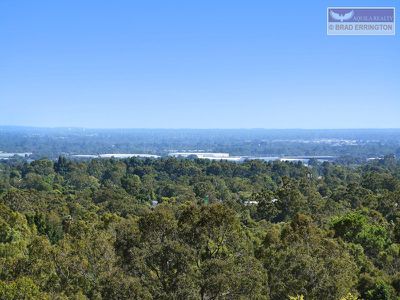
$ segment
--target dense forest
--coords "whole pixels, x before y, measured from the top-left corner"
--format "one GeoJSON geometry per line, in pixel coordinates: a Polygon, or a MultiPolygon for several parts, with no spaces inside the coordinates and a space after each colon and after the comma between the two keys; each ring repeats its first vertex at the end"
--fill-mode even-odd
{"type": "Polygon", "coordinates": [[[391,155],[384,158],[359,165],[345,165],[312,161],[308,167],[300,163],[249,161],[242,163],[168,158],[147,159],[71,161],[63,157],[56,160],[39,159],[31,162],[12,160],[0,163],[0,299],[275,299],[400,299],[400,163],[391,155]]]}

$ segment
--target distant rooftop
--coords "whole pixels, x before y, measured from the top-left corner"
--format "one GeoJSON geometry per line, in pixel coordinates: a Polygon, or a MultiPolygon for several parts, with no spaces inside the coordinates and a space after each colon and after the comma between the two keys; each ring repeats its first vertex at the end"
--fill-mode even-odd
{"type": "Polygon", "coordinates": [[[92,154],[86,155],[88,154],[83,154],[71,155],[71,157],[80,158],[122,158],[120,159],[127,158],[135,157],[150,158],[158,158],[161,156],[149,154],[139,154],[135,153],[131,154],[115,153],[110,153],[108,154],[92,154]]]}

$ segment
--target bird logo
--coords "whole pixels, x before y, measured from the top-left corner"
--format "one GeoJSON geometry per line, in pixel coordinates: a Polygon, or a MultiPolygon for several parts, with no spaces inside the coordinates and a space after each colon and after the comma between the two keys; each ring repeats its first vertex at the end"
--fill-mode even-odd
{"type": "Polygon", "coordinates": [[[330,15],[332,18],[341,22],[348,20],[350,20],[354,15],[354,10],[351,10],[350,12],[343,14],[338,13],[332,10],[330,10],[330,15]]]}

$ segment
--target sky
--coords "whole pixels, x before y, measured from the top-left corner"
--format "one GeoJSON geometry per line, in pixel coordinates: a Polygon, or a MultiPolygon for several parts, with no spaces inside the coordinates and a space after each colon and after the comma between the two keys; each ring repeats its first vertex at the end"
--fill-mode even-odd
{"type": "Polygon", "coordinates": [[[399,9],[395,0],[364,1],[285,1],[145,0],[60,0],[56,1],[28,0],[0,0],[0,125],[15,125],[49,127],[134,128],[400,128],[400,36],[326,36],[326,12],[328,6],[393,6],[399,9]]]}

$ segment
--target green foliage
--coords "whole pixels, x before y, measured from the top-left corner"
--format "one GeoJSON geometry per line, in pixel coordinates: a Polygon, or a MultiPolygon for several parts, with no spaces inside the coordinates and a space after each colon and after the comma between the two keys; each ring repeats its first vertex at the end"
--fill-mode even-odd
{"type": "Polygon", "coordinates": [[[352,212],[343,216],[334,218],[332,222],[332,227],[335,231],[336,236],[342,237],[346,241],[362,245],[366,252],[366,253],[371,255],[376,254],[385,249],[390,242],[388,230],[382,225],[372,223],[368,217],[359,212],[352,212]]]}
{"type": "Polygon", "coordinates": [[[365,293],[365,299],[368,300],[387,300],[396,299],[394,289],[388,284],[384,282],[377,282],[372,288],[365,293]]]}
{"type": "Polygon", "coordinates": [[[31,279],[22,277],[14,281],[10,282],[4,282],[0,281],[0,299],[5,300],[36,300],[49,299],[44,293],[41,293],[39,289],[31,279]]]}
{"type": "Polygon", "coordinates": [[[315,226],[310,218],[304,215],[297,215],[290,224],[279,227],[273,227],[266,237],[264,243],[264,247],[259,255],[263,262],[268,274],[270,289],[270,295],[271,299],[282,299],[289,295],[300,293],[307,298],[314,299],[337,299],[347,294],[355,284],[357,268],[353,259],[349,253],[336,241],[328,236],[322,231],[315,226]]]}
{"type": "Polygon", "coordinates": [[[296,163],[248,161],[239,164],[221,161],[164,159],[94,160],[77,163],[61,157],[55,162],[43,159],[31,163],[17,162],[0,163],[0,299],[293,299],[396,299],[400,297],[400,184],[400,165],[390,157],[356,167],[337,164],[312,162],[310,168],[296,163]]]}

